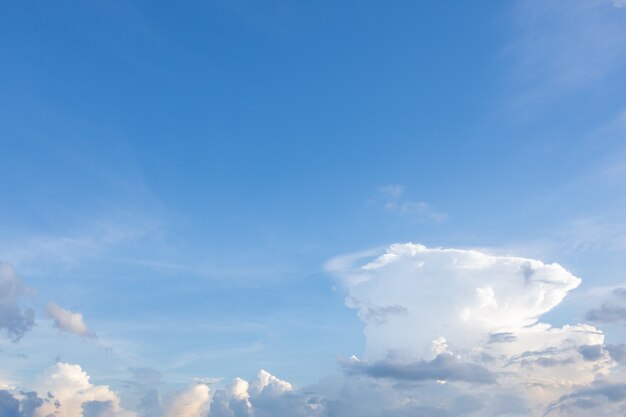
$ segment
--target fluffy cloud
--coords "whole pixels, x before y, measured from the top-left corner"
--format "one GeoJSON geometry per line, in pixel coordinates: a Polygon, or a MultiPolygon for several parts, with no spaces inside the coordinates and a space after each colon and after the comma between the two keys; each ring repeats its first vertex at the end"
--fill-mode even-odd
{"type": "Polygon", "coordinates": [[[274,376],[265,370],[261,370],[255,379],[249,382],[237,377],[232,383],[223,388],[216,390],[211,407],[211,411],[208,417],[280,417],[284,416],[295,417],[321,417],[324,410],[317,397],[311,393],[295,392],[291,384],[274,376]]]}
{"type": "Polygon", "coordinates": [[[8,337],[15,341],[19,340],[34,324],[34,311],[29,308],[22,308],[21,303],[22,299],[25,294],[25,290],[20,279],[16,274],[12,266],[7,263],[0,262],[0,330],[4,330],[8,337]]]}
{"type": "Polygon", "coordinates": [[[429,248],[415,244],[398,244],[390,247],[384,254],[369,262],[349,265],[335,259],[331,265],[343,265],[343,270],[335,270],[348,292],[347,305],[357,310],[360,317],[365,320],[367,344],[366,359],[382,359],[390,351],[401,352],[429,360],[436,355],[434,342],[442,337],[453,349],[464,349],[485,345],[494,335],[505,334],[513,335],[533,326],[539,326],[538,317],[558,305],[570,290],[577,287],[582,281],[557,264],[545,264],[536,260],[507,256],[497,256],[470,250],[429,248]],[[394,311],[403,313],[387,315],[383,324],[371,311],[394,311]]]}
{"type": "Polygon", "coordinates": [[[48,304],[46,309],[48,316],[54,320],[54,326],[61,331],[85,337],[95,337],[95,333],[88,328],[81,313],[74,313],[68,310],[62,308],[56,304],[52,302],[48,304]]]}
{"type": "Polygon", "coordinates": [[[75,417],[79,416],[92,417],[136,417],[135,413],[123,409],[120,404],[120,400],[116,393],[110,390],[108,386],[100,385],[94,385],[90,382],[90,378],[79,365],[58,363],[40,376],[36,384],[37,392],[42,393],[50,393],[47,395],[55,400],[45,402],[34,412],[34,417],[46,417],[50,415],[57,417],[75,417]]]}
{"type": "Polygon", "coordinates": [[[197,384],[183,391],[171,394],[164,415],[167,417],[201,417],[207,415],[209,408],[211,399],[209,387],[203,384],[197,384]]]}

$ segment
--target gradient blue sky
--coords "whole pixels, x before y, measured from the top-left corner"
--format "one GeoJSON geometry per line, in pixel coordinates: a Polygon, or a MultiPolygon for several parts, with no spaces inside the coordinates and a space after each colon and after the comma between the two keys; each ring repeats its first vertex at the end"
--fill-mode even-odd
{"type": "MultiPolygon", "coordinates": [[[[58,361],[81,364],[97,382],[119,387],[129,368],[156,368],[171,387],[183,385],[195,377],[251,377],[262,367],[300,387],[339,371],[337,361],[365,351],[362,320],[344,304],[346,294],[326,265],[333,257],[410,241],[433,247],[478,248],[490,253],[518,255],[558,263],[584,281],[568,300],[543,319],[556,325],[581,321],[599,293],[623,285],[626,249],[626,9],[622,1],[360,1],[218,0],[172,3],[151,1],[59,2],[4,2],[0,8],[0,260],[11,264],[25,285],[37,291],[24,302],[35,307],[37,325],[18,342],[3,341],[0,363],[13,380],[27,380],[58,361]],[[81,314],[98,338],[84,338],[55,330],[44,310],[49,301],[81,314]]],[[[605,335],[616,342],[625,334],[619,325],[605,335]]]]}

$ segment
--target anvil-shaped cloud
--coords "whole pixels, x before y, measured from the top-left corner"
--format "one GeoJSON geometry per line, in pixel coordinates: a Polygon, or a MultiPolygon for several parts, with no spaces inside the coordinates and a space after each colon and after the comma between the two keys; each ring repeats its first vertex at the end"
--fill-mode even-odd
{"type": "Polygon", "coordinates": [[[354,358],[344,366],[348,373],[388,379],[421,381],[428,378],[446,382],[497,383],[502,392],[524,399],[527,413],[541,415],[549,403],[566,394],[576,387],[592,383],[600,377],[606,377],[616,364],[604,346],[604,334],[594,327],[583,323],[556,328],[540,321],[540,316],[556,307],[570,291],[578,286],[581,280],[559,265],[519,257],[495,255],[476,250],[429,248],[419,244],[408,243],[391,245],[385,253],[373,258],[370,254],[334,258],[327,266],[339,276],[347,292],[346,305],[355,309],[365,324],[366,345],[365,360],[354,358]]]}
{"type": "Polygon", "coordinates": [[[421,244],[393,244],[383,255],[363,265],[353,258],[350,266],[338,258],[329,265],[342,265],[343,269],[337,271],[348,291],[347,305],[358,310],[359,317],[366,323],[367,359],[379,359],[391,352],[425,359],[433,357],[441,351],[443,342],[453,349],[465,349],[500,341],[508,335],[512,338],[523,330],[542,325],[538,323],[539,316],[552,309],[562,301],[569,291],[577,287],[582,281],[557,264],[546,264],[537,260],[508,256],[497,256],[474,250],[427,248],[421,244]]]}

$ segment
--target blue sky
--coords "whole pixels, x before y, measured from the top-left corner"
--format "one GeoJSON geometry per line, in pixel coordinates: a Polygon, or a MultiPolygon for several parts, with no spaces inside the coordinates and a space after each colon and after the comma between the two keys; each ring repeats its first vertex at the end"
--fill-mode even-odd
{"type": "MultiPolygon", "coordinates": [[[[353,261],[379,257],[395,243],[417,242],[429,248],[471,249],[495,257],[511,255],[558,264],[583,281],[574,287],[565,278],[558,290],[570,295],[536,317],[555,326],[593,321],[604,334],[603,353],[625,341],[621,321],[599,313],[619,310],[616,290],[624,286],[626,154],[626,76],[626,5],[622,0],[477,2],[222,0],[172,5],[164,2],[109,2],[73,4],[14,2],[0,5],[0,142],[1,148],[0,261],[10,266],[4,277],[25,287],[6,299],[0,312],[34,310],[34,325],[23,328],[17,342],[8,330],[0,351],[0,389],[35,389],[46,369],[63,364],[80,365],[95,384],[107,385],[121,400],[112,416],[204,416],[200,411],[174,412],[178,392],[199,379],[216,405],[227,382],[238,376],[249,381],[262,368],[301,389],[332,396],[332,378],[349,378],[348,358],[396,348],[375,344],[383,313],[404,314],[388,278],[379,290],[393,304],[364,308],[376,295],[352,286],[353,261]],[[150,369],[162,378],[157,412],[132,411],[138,394],[127,386],[133,370],[150,369]]],[[[387,336],[420,331],[426,313],[404,330],[389,325],[387,336]]],[[[370,416],[348,406],[332,415],[370,416]]],[[[104,416],[80,401],[77,407],[90,416],[104,416]]],[[[411,278],[416,271],[390,269],[411,278]]],[[[57,409],[62,417],[77,412],[57,409]]],[[[441,265],[442,286],[448,269],[441,265]]],[[[604,405],[607,416],[615,404],[604,405]]]]}

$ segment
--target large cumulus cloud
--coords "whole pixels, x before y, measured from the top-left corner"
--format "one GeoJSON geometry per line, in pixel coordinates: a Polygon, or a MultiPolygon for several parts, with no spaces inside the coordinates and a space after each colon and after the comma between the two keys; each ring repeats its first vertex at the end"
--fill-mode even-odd
{"type": "Polygon", "coordinates": [[[438,340],[444,339],[449,346],[463,348],[485,345],[491,335],[510,334],[537,324],[539,316],[557,306],[570,290],[579,286],[579,279],[557,264],[546,264],[536,260],[507,256],[497,256],[471,250],[430,248],[416,244],[397,244],[390,247],[384,254],[364,264],[333,261],[330,265],[342,265],[336,271],[348,291],[347,305],[357,310],[360,318],[364,320],[367,343],[366,358],[371,359],[382,358],[391,350],[423,358],[431,358],[437,354],[438,340]]]}
{"type": "Polygon", "coordinates": [[[486,409],[495,401],[496,393],[520,399],[522,415],[540,415],[559,398],[564,398],[572,392],[597,382],[598,378],[608,376],[618,365],[614,357],[619,353],[619,349],[605,346],[603,332],[589,324],[576,324],[554,327],[540,321],[540,316],[556,307],[581,281],[560,265],[520,257],[495,255],[474,250],[434,248],[409,243],[392,245],[384,253],[373,257],[369,254],[336,258],[328,266],[339,278],[347,292],[346,305],[355,309],[364,323],[367,342],[364,361],[352,360],[347,369],[372,378],[420,381],[430,379],[451,385],[470,384],[484,415],[488,415],[486,409]],[[479,388],[487,381],[493,381],[497,387],[479,388]]]}

